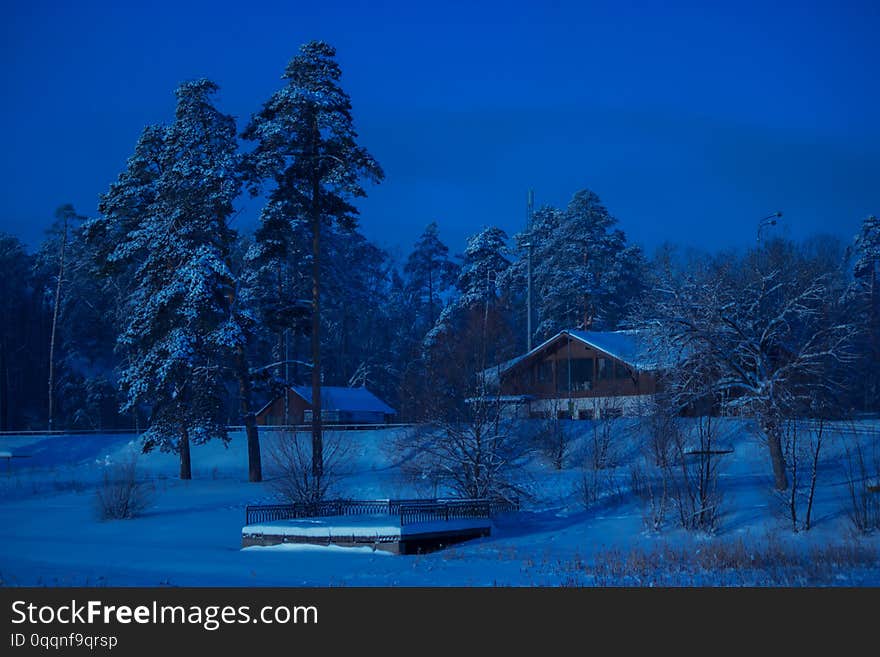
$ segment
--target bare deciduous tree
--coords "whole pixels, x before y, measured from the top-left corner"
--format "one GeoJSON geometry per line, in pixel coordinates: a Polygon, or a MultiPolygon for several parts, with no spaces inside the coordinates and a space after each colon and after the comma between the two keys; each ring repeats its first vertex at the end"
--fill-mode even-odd
{"type": "Polygon", "coordinates": [[[517,480],[516,474],[523,466],[532,450],[530,442],[515,426],[514,422],[504,419],[499,401],[486,395],[468,399],[467,408],[454,419],[444,419],[431,423],[431,429],[421,434],[419,446],[421,454],[422,472],[440,480],[457,495],[469,498],[500,498],[512,500],[526,493],[517,480]]]}
{"type": "Polygon", "coordinates": [[[310,437],[302,432],[283,432],[277,441],[268,449],[270,462],[276,472],[271,482],[277,496],[286,502],[314,504],[323,501],[331,495],[343,476],[347,452],[345,445],[338,434],[326,432],[324,443],[324,468],[316,474],[312,467],[312,455],[310,437]]]}
{"type": "Polygon", "coordinates": [[[653,348],[676,364],[666,382],[680,409],[717,405],[755,419],[766,441],[777,490],[789,488],[783,444],[784,422],[809,406],[811,400],[836,388],[835,367],[850,360],[849,349],[854,330],[836,304],[839,291],[831,274],[822,272],[808,257],[783,244],[771,253],[755,252],[742,261],[731,259],[710,263],[674,280],[671,276],[665,283],[647,324],[653,334],[653,348]]]}
{"type": "Polygon", "coordinates": [[[679,526],[689,530],[715,532],[722,510],[723,492],[719,486],[719,476],[724,457],[731,451],[724,448],[727,431],[722,421],[712,416],[702,416],[692,419],[681,417],[663,396],[644,408],[644,413],[637,427],[643,437],[641,463],[630,468],[631,489],[646,502],[646,523],[655,531],[662,529],[670,513],[677,512],[679,526]]]}

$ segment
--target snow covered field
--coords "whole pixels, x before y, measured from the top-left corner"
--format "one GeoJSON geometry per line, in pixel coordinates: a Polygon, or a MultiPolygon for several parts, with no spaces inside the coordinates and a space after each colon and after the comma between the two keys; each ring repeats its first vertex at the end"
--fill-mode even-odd
{"type": "MultiPolygon", "coordinates": [[[[764,447],[736,422],[729,440],[735,451],[722,466],[723,512],[715,535],[683,531],[670,521],[660,532],[647,530],[645,503],[625,490],[585,510],[578,487],[583,475],[575,457],[564,470],[556,470],[541,456],[534,457],[521,476],[534,497],[516,517],[497,519],[492,536],[423,556],[392,556],[369,549],[286,545],[273,548],[240,549],[245,505],[276,502],[271,482],[248,484],[244,435],[234,434],[228,448],[218,443],[193,448],[193,481],[178,481],[176,456],[157,453],[139,456],[138,471],[150,490],[149,506],[141,516],[130,520],[100,521],[96,509],[96,491],[107,468],[129,457],[135,437],[116,435],[0,438],[0,450],[27,457],[0,463],[0,581],[3,585],[88,586],[366,586],[688,584],[880,585],[880,536],[857,536],[846,515],[848,490],[833,440],[819,476],[812,531],[793,533],[774,492],[764,447]]],[[[395,442],[406,443],[407,429],[342,433],[350,448],[339,493],[350,498],[427,497],[435,491],[407,480],[400,467],[409,457],[392,448],[395,442]]],[[[269,454],[274,436],[263,436],[267,479],[272,476],[269,454]]],[[[588,422],[570,424],[573,435],[587,430],[588,422]]],[[[631,450],[622,449],[624,460],[633,458],[631,450]]]]}

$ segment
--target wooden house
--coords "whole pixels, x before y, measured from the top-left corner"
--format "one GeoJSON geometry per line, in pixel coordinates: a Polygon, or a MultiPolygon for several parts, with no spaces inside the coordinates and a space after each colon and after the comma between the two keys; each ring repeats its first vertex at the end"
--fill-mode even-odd
{"type": "MultiPolygon", "coordinates": [[[[391,420],[396,411],[364,387],[358,388],[326,386],[321,388],[322,418],[326,424],[382,424],[391,420]]],[[[267,403],[256,415],[257,424],[263,426],[293,425],[308,423],[312,421],[312,388],[308,386],[292,386],[285,389],[284,393],[267,403]]]]}
{"type": "Polygon", "coordinates": [[[633,331],[597,332],[591,331],[563,330],[525,354],[482,372],[488,381],[495,389],[507,415],[515,417],[553,417],[579,419],[638,414],[642,404],[657,392],[657,375],[661,367],[650,354],[641,333],[633,331]]]}

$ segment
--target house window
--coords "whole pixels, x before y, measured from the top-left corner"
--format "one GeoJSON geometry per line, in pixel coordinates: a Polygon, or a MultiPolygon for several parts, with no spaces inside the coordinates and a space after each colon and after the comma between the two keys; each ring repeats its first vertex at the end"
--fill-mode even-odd
{"type": "Polygon", "coordinates": [[[575,359],[571,361],[571,373],[572,389],[576,391],[581,390],[590,390],[592,386],[594,362],[593,359],[575,359]]]}
{"type": "Polygon", "coordinates": [[[549,360],[545,360],[540,363],[537,369],[537,383],[547,383],[552,381],[552,362],[549,360]]]}
{"type": "Polygon", "coordinates": [[[625,379],[630,378],[631,374],[629,370],[625,364],[619,361],[615,362],[615,379],[625,379]]]}
{"type": "Polygon", "coordinates": [[[578,420],[591,420],[594,418],[593,409],[580,409],[578,412],[578,420]]]}
{"type": "Polygon", "coordinates": [[[613,375],[613,363],[610,359],[604,358],[598,358],[598,378],[600,381],[612,379],[613,375]]]}

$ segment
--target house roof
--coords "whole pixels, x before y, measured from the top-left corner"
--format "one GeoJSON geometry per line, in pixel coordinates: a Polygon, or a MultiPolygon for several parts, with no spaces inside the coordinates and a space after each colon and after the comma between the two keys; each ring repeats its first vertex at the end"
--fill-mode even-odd
{"type": "Polygon", "coordinates": [[[563,332],[598,350],[606,353],[638,369],[646,370],[651,369],[656,369],[656,359],[652,357],[646,336],[641,332],[633,330],[625,331],[595,332],[591,331],[568,330],[563,332]]]}
{"type": "Polygon", "coordinates": [[[483,375],[491,380],[495,380],[517,365],[543,350],[548,346],[565,337],[570,337],[590,347],[607,354],[639,370],[648,371],[660,369],[670,364],[668,360],[674,360],[662,356],[659,350],[654,349],[646,333],[637,330],[605,331],[562,330],[528,352],[484,371],[483,375]]]}
{"type": "MultiPolygon", "coordinates": [[[[389,406],[364,387],[359,388],[322,386],[322,408],[327,411],[378,412],[391,415],[396,414],[396,410],[389,406]]],[[[311,406],[312,392],[311,386],[292,386],[288,388],[311,406]]],[[[256,414],[259,415],[265,412],[281,395],[276,395],[265,403],[256,414]]]]}
{"type": "MultiPolygon", "coordinates": [[[[322,409],[330,411],[371,412],[380,412],[386,414],[395,414],[396,411],[364,387],[355,388],[347,387],[321,386],[321,393],[322,409]]],[[[290,388],[308,403],[312,405],[312,386],[295,386],[290,388]]]]}

